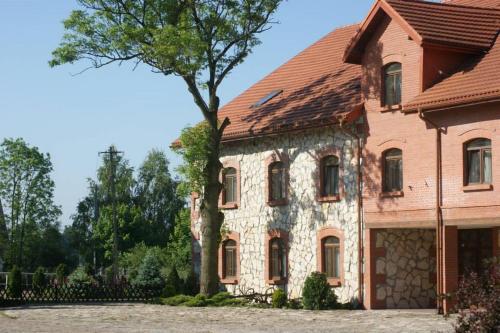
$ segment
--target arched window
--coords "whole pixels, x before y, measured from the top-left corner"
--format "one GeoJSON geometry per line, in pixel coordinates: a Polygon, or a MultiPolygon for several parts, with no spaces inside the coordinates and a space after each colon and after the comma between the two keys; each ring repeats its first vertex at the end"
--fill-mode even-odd
{"type": "Polygon", "coordinates": [[[270,242],[270,249],[269,253],[270,257],[269,264],[270,265],[269,269],[270,279],[273,280],[281,280],[286,278],[286,273],[287,269],[286,264],[287,261],[286,256],[286,251],[284,243],[280,238],[273,238],[270,242]]]}
{"type": "Polygon", "coordinates": [[[466,184],[492,184],[492,161],[491,140],[481,138],[470,141],[466,144],[466,154],[467,162],[466,177],[467,175],[466,184]]]}
{"type": "Polygon", "coordinates": [[[389,106],[401,104],[401,97],[402,75],[402,68],[401,63],[394,62],[387,65],[383,67],[383,89],[384,93],[383,100],[383,106],[389,106]]]}
{"type": "Polygon", "coordinates": [[[277,201],[286,199],[286,171],[285,166],[283,162],[275,162],[269,165],[269,193],[270,201],[277,201]]]}
{"type": "Polygon", "coordinates": [[[223,243],[223,278],[226,279],[236,278],[237,274],[237,245],[236,241],[230,239],[223,243]]]}
{"type": "Polygon", "coordinates": [[[326,274],[328,279],[336,278],[340,278],[340,239],[334,236],[324,238],[322,241],[323,261],[322,269],[325,274],[326,274]]]}
{"type": "Polygon", "coordinates": [[[339,161],[338,157],[331,155],[324,157],[321,161],[321,195],[324,197],[330,197],[339,195],[339,161]]]}
{"type": "Polygon", "coordinates": [[[230,167],[223,170],[223,183],[224,187],[223,198],[223,204],[233,203],[237,203],[237,172],[235,168],[230,167]]]}
{"type": "Polygon", "coordinates": [[[402,151],[399,149],[391,149],[384,152],[383,157],[383,192],[393,192],[402,191],[403,185],[403,168],[402,151]]]}

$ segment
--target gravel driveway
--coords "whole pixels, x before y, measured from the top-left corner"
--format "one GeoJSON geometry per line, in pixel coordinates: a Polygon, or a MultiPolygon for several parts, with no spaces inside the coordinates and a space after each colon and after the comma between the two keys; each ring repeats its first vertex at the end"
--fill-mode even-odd
{"type": "Polygon", "coordinates": [[[137,304],[108,304],[102,305],[33,306],[0,310],[0,332],[18,333],[35,333],[49,332],[53,333],[134,332],[218,333],[227,332],[235,333],[244,332],[281,332],[285,333],[320,332],[388,332],[394,333],[407,332],[453,332],[451,320],[435,314],[434,310],[392,310],[370,311],[326,311],[320,312],[247,308],[192,308],[137,304]]]}

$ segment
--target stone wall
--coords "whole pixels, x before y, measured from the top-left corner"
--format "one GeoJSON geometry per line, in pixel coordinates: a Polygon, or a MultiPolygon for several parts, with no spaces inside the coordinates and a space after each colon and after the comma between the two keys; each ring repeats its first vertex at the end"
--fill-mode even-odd
{"type": "Polygon", "coordinates": [[[385,275],[385,284],[376,284],[376,295],[377,301],[385,300],[387,308],[430,308],[435,304],[436,294],[435,276],[436,272],[435,249],[435,231],[424,229],[388,229],[383,231],[378,231],[376,235],[376,248],[385,248],[385,257],[376,257],[376,274],[385,275]]]}
{"type": "MultiPolygon", "coordinates": [[[[241,289],[251,288],[262,293],[270,287],[266,282],[264,274],[265,237],[268,230],[281,229],[289,232],[288,281],[286,288],[290,297],[300,297],[305,278],[312,272],[318,270],[316,262],[317,230],[326,227],[335,227],[344,233],[344,284],[336,289],[336,293],[344,303],[356,298],[358,285],[357,200],[356,182],[357,172],[356,143],[343,133],[328,129],[322,130],[270,138],[264,138],[224,147],[222,161],[234,160],[240,164],[241,180],[241,197],[238,209],[224,210],[226,227],[231,231],[238,232],[240,236],[240,277],[238,286],[227,285],[229,291],[237,292],[241,289]],[[343,170],[344,194],[339,202],[321,203],[316,200],[316,182],[319,172],[315,155],[317,151],[333,147],[341,152],[341,166],[343,170]],[[265,159],[275,152],[286,153],[290,160],[289,204],[285,206],[271,207],[266,204],[266,171],[265,159]]],[[[199,221],[194,225],[195,231],[199,231],[199,221]]]]}

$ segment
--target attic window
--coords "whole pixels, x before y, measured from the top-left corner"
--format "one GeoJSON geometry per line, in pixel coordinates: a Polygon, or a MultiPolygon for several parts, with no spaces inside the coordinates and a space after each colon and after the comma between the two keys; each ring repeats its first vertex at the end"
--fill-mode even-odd
{"type": "Polygon", "coordinates": [[[284,91],[281,89],[279,90],[274,90],[267,95],[251,106],[251,108],[257,108],[265,104],[271,100],[272,99],[281,94],[284,91]]]}

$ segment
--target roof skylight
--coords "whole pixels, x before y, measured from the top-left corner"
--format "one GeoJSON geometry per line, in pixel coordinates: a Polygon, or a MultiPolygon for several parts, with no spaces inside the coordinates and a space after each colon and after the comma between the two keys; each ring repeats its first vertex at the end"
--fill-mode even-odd
{"type": "Polygon", "coordinates": [[[279,95],[283,92],[283,89],[277,89],[279,90],[274,90],[272,91],[267,95],[251,106],[251,108],[257,108],[265,104],[271,100],[272,99],[279,95]]]}

